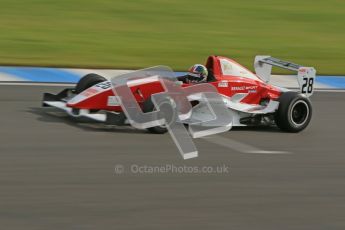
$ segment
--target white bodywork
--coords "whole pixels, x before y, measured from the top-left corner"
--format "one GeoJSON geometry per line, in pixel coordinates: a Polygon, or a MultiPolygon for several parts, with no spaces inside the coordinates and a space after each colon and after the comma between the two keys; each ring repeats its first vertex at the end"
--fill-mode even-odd
{"type": "MultiPolygon", "coordinates": [[[[265,106],[242,103],[240,101],[249,94],[244,93],[234,94],[231,98],[221,94],[223,98],[223,101],[229,110],[231,110],[233,117],[233,126],[246,126],[245,124],[241,124],[240,121],[241,118],[249,117],[260,114],[267,114],[274,113],[278,108],[279,102],[275,101],[271,101],[265,106]]],[[[204,112],[205,110],[200,109],[193,112],[192,118],[199,120],[209,120],[213,117],[211,114],[204,112]]],[[[202,104],[202,98],[200,94],[195,94],[188,97],[189,101],[200,101],[202,104]]]]}

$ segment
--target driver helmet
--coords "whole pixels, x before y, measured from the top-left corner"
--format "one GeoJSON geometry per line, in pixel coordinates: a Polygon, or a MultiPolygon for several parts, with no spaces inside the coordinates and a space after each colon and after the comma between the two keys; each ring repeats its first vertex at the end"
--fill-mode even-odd
{"type": "Polygon", "coordinates": [[[188,74],[188,82],[191,83],[199,83],[206,82],[208,74],[208,72],[207,68],[203,65],[199,64],[195,64],[189,69],[188,74]]]}

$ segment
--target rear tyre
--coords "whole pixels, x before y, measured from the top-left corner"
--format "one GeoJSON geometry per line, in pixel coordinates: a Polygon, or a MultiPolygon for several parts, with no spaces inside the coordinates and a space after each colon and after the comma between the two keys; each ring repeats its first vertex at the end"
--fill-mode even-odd
{"type": "Polygon", "coordinates": [[[287,92],[283,93],[279,99],[279,106],[278,110],[275,115],[275,121],[277,126],[283,131],[296,133],[301,131],[305,129],[308,125],[311,119],[312,115],[312,108],[310,100],[306,97],[298,93],[294,92],[287,92]]]}
{"type": "Polygon", "coordinates": [[[81,78],[77,84],[75,88],[75,93],[78,94],[91,87],[99,83],[106,81],[107,79],[97,74],[91,73],[90,73],[81,78]]]}

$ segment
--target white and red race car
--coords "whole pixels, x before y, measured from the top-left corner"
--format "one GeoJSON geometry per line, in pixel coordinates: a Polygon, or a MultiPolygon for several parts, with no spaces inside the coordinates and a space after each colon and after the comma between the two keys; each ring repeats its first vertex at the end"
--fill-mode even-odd
{"type": "MultiPolygon", "coordinates": [[[[297,132],[301,131],[307,127],[312,117],[312,107],[309,98],[313,93],[316,72],[313,67],[305,67],[268,56],[256,56],[254,62],[255,74],[230,58],[219,56],[211,56],[207,58],[206,66],[209,73],[206,84],[212,84],[221,96],[226,106],[232,113],[232,126],[243,126],[274,125],[278,126],[281,130],[289,132],[297,132]],[[272,66],[275,66],[297,72],[297,78],[300,88],[299,92],[292,91],[288,89],[269,84],[271,74],[272,66]]],[[[56,95],[48,93],[45,93],[43,97],[43,106],[54,107],[64,110],[70,115],[74,117],[84,117],[111,125],[126,125],[130,124],[118,100],[112,87],[112,82],[103,77],[96,74],[89,74],[80,79],[75,88],[66,89],[56,95]]],[[[153,110],[152,103],[147,103],[153,94],[159,93],[164,91],[164,87],[157,80],[139,81],[134,80],[128,85],[136,101],[145,113],[153,110]]],[[[151,133],[162,133],[166,132],[166,128],[162,126],[147,128],[151,133]]],[[[189,87],[192,85],[180,82],[181,87],[189,87]]],[[[195,98],[191,97],[190,102],[195,105],[195,98]]]]}

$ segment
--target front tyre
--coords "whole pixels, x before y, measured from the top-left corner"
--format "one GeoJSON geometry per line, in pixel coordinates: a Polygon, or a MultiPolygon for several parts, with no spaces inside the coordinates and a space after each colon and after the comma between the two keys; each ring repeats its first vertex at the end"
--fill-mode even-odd
{"type": "Polygon", "coordinates": [[[107,79],[97,74],[91,73],[90,73],[81,78],[77,84],[75,88],[75,93],[78,94],[91,87],[99,83],[106,81],[107,79]]]}
{"type": "Polygon", "coordinates": [[[310,100],[306,97],[296,92],[284,92],[279,99],[279,106],[278,110],[275,115],[275,121],[277,126],[283,131],[296,133],[302,131],[307,127],[310,122],[312,115],[312,108],[310,100]]]}

